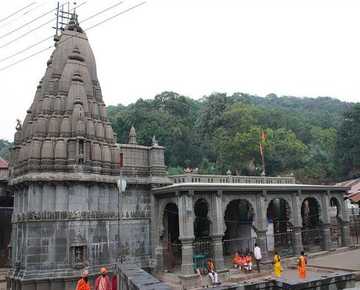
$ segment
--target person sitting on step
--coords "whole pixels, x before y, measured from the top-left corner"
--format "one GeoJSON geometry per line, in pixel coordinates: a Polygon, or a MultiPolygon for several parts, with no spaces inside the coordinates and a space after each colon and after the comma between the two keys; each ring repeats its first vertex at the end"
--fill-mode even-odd
{"type": "Polygon", "coordinates": [[[215,270],[215,265],[212,259],[208,259],[207,264],[208,270],[208,274],[210,278],[213,285],[217,285],[221,283],[219,281],[218,279],[218,275],[215,270]]]}

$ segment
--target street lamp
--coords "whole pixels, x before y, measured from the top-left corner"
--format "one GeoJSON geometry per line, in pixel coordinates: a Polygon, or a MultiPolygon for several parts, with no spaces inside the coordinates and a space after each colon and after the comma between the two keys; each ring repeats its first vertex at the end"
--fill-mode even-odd
{"type": "MultiPolygon", "coordinates": [[[[118,180],[117,181],[117,186],[119,191],[118,200],[118,215],[117,219],[118,221],[117,227],[118,241],[118,261],[120,257],[120,197],[121,197],[123,192],[125,192],[127,185],[126,179],[122,177],[122,168],[120,168],[120,175],[118,180]]],[[[122,263],[122,258],[121,261],[122,263]]]]}

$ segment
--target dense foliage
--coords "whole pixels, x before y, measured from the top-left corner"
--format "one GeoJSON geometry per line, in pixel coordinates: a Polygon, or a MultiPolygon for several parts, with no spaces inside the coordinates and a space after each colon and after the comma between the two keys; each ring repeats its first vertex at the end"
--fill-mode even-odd
{"type": "Polygon", "coordinates": [[[1,157],[6,160],[9,160],[9,149],[11,145],[11,143],[10,142],[6,140],[0,139],[0,157],[1,157]]]}
{"type": "MultiPolygon", "coordinates": [[[[131,126],[134,125],[137,131],[139,143],[150,145],[152,136],[156,135],[160,143],[166,147],[166,160],[170,173],[181,173],[184,167],[199,168],[200,173],[225,173],[229,170],[235,174],[262,174],[262,161],[259,147],[261,142],[264,152],[264,158],[267,175],[281,175],[294,174],[301,180],[305,182],[324,183],[355,176],[358,171],[349,169],[357,166],[360,170],[360,149],[353,135],[360,136],[360,127],[343,121],[354,105],[331,98],[310,98],[278,97],[273,94],[263,97],[239,93],[229,96],[219,93],[212,94],[197,101],[172,92],[165,92],[150,100],[140,100],[128,106],[109,106],[108,111],[114,128],[118,135],[119,142],[127,142],[127,135],[131,126]],[[351,153],[357,155],[357,160],[351,154],[343,155],[339,153],[342,149],[346,151],[349,146],[353,146],[351,153]],[[348,167],[338,166],[338,162],[345,162],[348,167]],[[347,141],[339,141],[339,137],[344,138],[347,133],[347,141]],[[346,128],[351,126],[352,132],[346,128]],[[263,131],[265,138],[261,138],[263,131]]],[[[360,120],[360,107],[354,106],[358,111],[358,116],[360,120]]],[[[359,120],[353,119],[353,123],[360,124],[359,120]]]]}
{"type": "MultiPolygon", "coordinates": [[[[195,100],[172,92],[164,92],[149,100],[140,99],[135,103],[126,106],[120,105],[108,107],[108,114],[118,138],[118,143],[127,143],[129,130],[132,125],[136,128],[138,144],[151,145],[151,138],[155,135],[160,144],[166,147],[165,156],[170,174],[182,173],[184,167],[199,168],[199,173],[223,174],[230,170],[233,174],[252,175],[260,175],[263,169],[260,151],[260,142],[264,152],[266,174],[272,176],[294,174],[302,182],[325,183],[360,176],[360,104],[352,104],[329,98],[309,98],[279,97],[273,94],[261,97],[240,93],[236,93],[230,96],[220,93],[214,93],[199,100],[195,100]]],[[[7,159],[10,143],[0,139],[0,156],[7,159]]]]}

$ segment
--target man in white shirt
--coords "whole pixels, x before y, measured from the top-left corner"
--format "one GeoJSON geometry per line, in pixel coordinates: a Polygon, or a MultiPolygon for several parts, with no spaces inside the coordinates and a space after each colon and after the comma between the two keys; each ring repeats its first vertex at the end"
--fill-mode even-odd
{"type": "Polygon", "coordinates": [[[260,262],[262,258],[261,251],[260,247],[255,243],[254,252],[254,259],[255,257],[258,272],[260,272],[260,262]]]}

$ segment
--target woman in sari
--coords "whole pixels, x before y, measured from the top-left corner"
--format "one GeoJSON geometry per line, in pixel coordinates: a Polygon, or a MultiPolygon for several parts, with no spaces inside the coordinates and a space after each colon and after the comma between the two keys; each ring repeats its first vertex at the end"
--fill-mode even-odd
{"type": "Polygon", "coordinates": [[[283,270],[281,265],[281,261],[280,257],[276,251],[274,253],[273,263],[274,269],[274,273],[275,277],[280,277],[283,270]]]}

